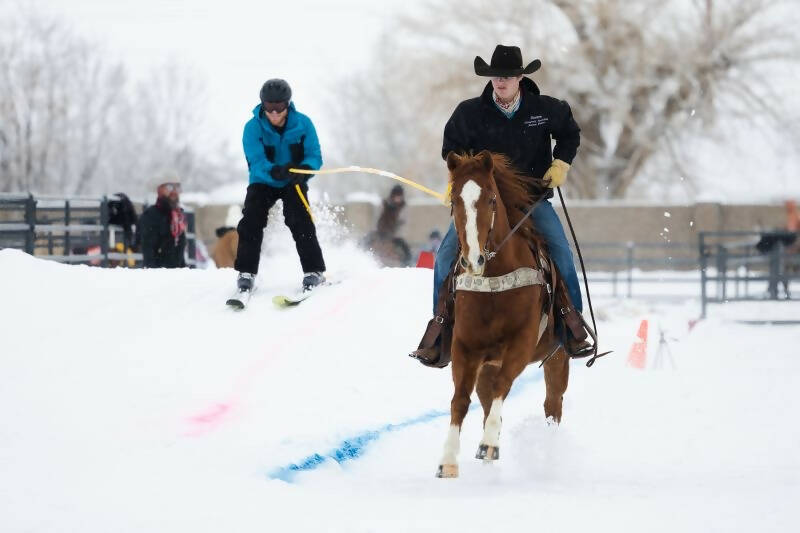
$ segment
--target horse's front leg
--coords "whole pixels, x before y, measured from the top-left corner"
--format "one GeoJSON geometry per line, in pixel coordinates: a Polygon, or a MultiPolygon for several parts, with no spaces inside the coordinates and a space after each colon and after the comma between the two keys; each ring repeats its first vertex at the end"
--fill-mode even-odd
{"type": "Polygon", "coordinates": [[[460,448],[460,433],[462,424],[468,410],[470,402],[470,396],[474,388],[477,377],[478,363],[476,358],[468,356],[459,341],[454,339],[452,346],[452,372],[454,384],[454,392],[451,404],[451,421],[444,447],[444,452],[437,471],[437,478],[454,478],[459,476],[457,458],[460,448]]]}
{"type": "Polygon", "coordinates": [[[504,400],[508,394],[514,380],[524,369],[528,363],[530,356],[524,349],[531,345],[527,335],[519,335],[517,340],[505,347],[501,359],[502,363],[494,378],[491,404],[484,423],[484,432],[475,458],[490,461],[499,459],[499,439],[502,423],[502,409],[504,400]]]}

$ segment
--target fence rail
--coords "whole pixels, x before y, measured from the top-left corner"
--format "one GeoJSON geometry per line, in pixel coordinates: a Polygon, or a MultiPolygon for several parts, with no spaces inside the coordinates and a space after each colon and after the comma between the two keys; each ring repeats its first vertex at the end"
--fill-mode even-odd
{"type": "MultiPolygon", "coordinates": [[[[652,284],[656,279],[659,283],[678,284],[701,281],[699,275],[686,278],[699,270],[699,262],[696,245],[688,243],[672,243],[668,242],[648,243],[622,242],[594,242],[580,244],[587,270],[587,276],[590,283],[610,283],[612,288],[612,297],[620,296],[620,291],[624,289],[625,297],[632,298],[635,285],[652,284]],[[656,276],[648,275],[645,271],[661,271],[656,276]],[[674,272],[674,275],[665,276],[662,271],[674,272]],[[665,260],[664,256],[666,249],[670,253],[665,260]]],[[[577,264],[578,257],[574,254],[577,264]]]]}
{"type": "Polygon", "coordinates": [[[734,301],[779,300],[781,296],[779,285],[783,286],[783,300],[794,300],[789,288],[791,281],[800,281],[800,255],[789,246],[798,238],[794,233],[782,231],[771,232],[701,232],[699,236],[699,252],[701,280],[701,316],[705,318],[708,304],[734,301]],[[709,289],[709,284],[713,285],[713,291],[709,289]]]}
{"type": "MultiPolygon", "coordinates": [[[[109,202],[120,198],[115,196],[91,197],[58,197],[0,193],[0,248],[16,248],[40,258],[68,263],[82,263],[103,266],[118,266],[141,267],[143,254],[126,251],[132,243],[125,238],[125,228],[110,223],[109,202]]],[[[196,248],[195,215],[193,210],[186,208],[187,228],[187,267],[196,267],[195,252],[196,248]]]]}

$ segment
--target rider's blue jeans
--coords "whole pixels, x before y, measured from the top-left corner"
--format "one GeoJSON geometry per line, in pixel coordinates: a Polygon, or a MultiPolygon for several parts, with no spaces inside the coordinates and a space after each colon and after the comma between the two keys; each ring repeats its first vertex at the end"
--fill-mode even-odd
{"type": "MultiPolygon", "coordinates": [[[[582,312],[582,302],[579,282],[573,260],[573,256],[561,223],[550,201],[544,200],[534,210],[531,216],[536,230],[544,239],[550,256],[555,263],[561,275],[565,279],[566,285],[574,307],[578,312],[582,312]]],[[[436,313],[436,305],[440,288],[455,262],[458,250],[458,239],[452,220],[449,228],[443,239],[436,256],[434,268],[433,315],[436,313]]]]}

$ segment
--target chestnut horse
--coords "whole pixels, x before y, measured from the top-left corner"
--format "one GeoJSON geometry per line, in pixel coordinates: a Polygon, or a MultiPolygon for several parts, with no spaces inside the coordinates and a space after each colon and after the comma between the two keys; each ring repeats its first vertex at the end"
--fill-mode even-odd
{"type": "Polygon", "coordinates": [[[484,412],[484,431],[476,457],[487,461],[498,460],[503,403],[514,381],[531,362],[544,360],[546,391],[544,410],[549,422],[561,422],[562,399],[568,383],[569,359],[554,334],[551,298],[554,269],[543,255],[544,244],[536,235],[530,217],[526,217],[516,232],[509,236],[513,227],[525,217],[525,210],[533,203],[529,191],[530,179],[515,172],[505,157],[485,150],[474,156],[459,156],[452,152],[447,156],[454,222],[461,248],[461,255],[457,263],[455,318],[451,351],[454,392],[451,404],[451,421],[437,477],[457,477],[461,426],[470,405],[470,396],[475,386],[484,412]],[[532,241],[539,257],[531,250],[532,241]]]}

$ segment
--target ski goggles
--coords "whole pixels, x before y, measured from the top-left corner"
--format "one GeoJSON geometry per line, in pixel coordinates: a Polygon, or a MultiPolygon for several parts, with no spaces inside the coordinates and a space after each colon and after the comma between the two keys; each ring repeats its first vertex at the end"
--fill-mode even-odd
{"type": "Polygon", "coordinates": [[[286,100],[285,102],[266,102],[262,103],[262,108],[265,113],[281,113],[287,109],[289,104],[286,100]]]}

